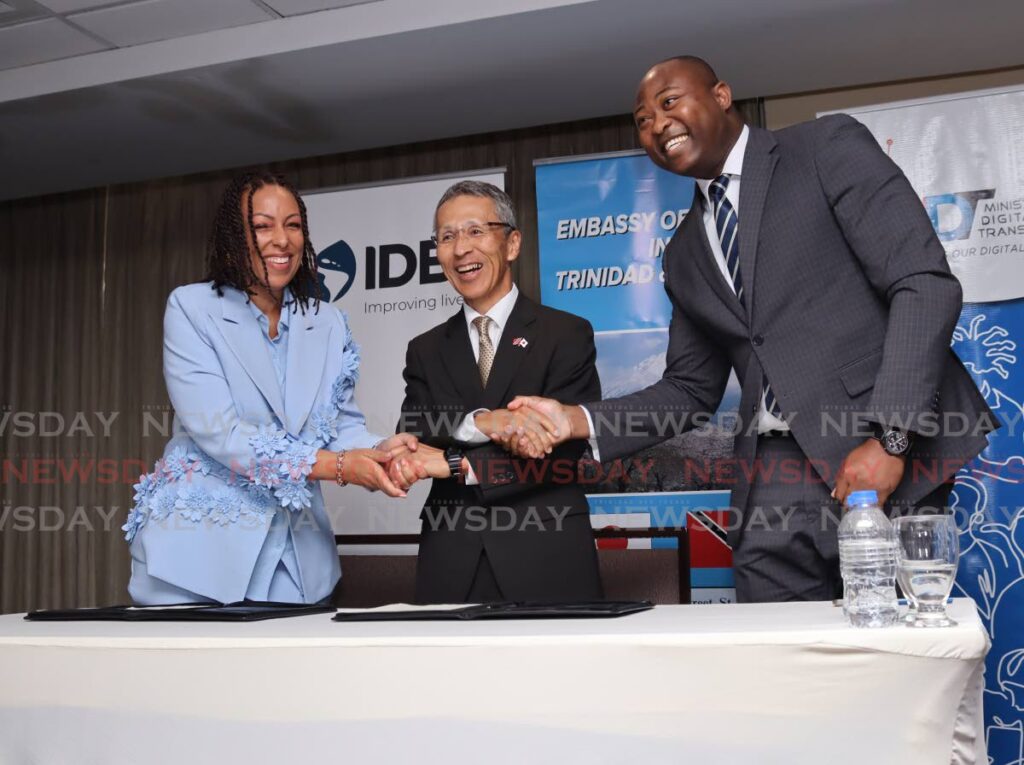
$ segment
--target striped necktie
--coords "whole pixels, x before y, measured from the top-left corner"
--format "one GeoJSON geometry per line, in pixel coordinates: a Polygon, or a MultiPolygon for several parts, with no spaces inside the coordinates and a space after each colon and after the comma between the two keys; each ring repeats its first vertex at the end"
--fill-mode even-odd
{"type": "MultiPolygon", "coordinates": [[[[730,179],[728,175],[723,174],[714,179],[708,189],[708,196],[712,203],[716,229],[729,275],[736,295],[741,305],[746,308],[746,300],[740,268],[738,226],[738,217],[735,209],[727,197],[726,192],[730,179]]],[[[781,408],[765,376],[763,384],[763,391],[766,410],[776,417],[782,419],[781,408]]]]}

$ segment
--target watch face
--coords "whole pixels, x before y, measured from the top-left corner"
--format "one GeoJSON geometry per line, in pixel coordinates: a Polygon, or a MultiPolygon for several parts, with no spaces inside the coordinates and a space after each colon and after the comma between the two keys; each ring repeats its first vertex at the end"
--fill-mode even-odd
{"type": "Polygon", "coordinates": [[[882,435],[881,442],[886,452],[892,455],[899,456],[903,455],[909,448],[909,439],[906,433],[896,430],[890,430],[882,435]]]}

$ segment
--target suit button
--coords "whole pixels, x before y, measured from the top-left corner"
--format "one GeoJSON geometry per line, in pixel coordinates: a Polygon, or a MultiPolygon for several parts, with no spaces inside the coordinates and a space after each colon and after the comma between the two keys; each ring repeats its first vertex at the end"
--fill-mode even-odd
{"type": "Polygon", "coordinates": [[[758,334],[752,338],[752,342],[754,346],[761,346],[765,340],[762,335],[758,334]]]}

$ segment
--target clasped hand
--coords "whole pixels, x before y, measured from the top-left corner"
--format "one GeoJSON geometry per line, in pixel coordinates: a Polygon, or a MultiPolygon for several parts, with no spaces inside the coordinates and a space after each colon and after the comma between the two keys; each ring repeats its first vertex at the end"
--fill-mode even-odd
{"type": "MultiPolygon", "coordinates": [[[[480,412],[475,415],[475,424],[480,431],[515,456],[536,459],[551,453],[554,447],[572,438],[590,437],[589,429],[579,407],[566,406],[552,399],[533,396],[518,396],[504,409],[480,412]]],[[[387,439],[375,449],[350,450],[345,457],[345,480],[396,497],[404,497],[407,489],[418,480],[449,477],[451,472],[443,451],[419,442],[414,435],[403,433],[387,439]]],[[[873,489],[878,493],[879,503],[883,505],[901,481],[905,466],[904,458],[888,455],[876,439],[868,439],[849,453],[840,468],[832,496],[843,503],[852,490],[873,489]]],[[[463,471],[468,470],[468,463],[463,462],[463,471]]]]}
{"type": "MultiPolygon", "coordinates": [[[[413,454],[420,448],[429,448],[420,444],[416,436],[408,433],[400,433],[381,442],[375,448],[365,449],[353,449],[345,451],[341,461],[341,478],[344,482],[361,486],[371,491],[379,490],[392,497],[405,497],[408,486],[397,484],[390,476],[392,465],[406,455],[413,454]]],[[[322,451],[318,455],[318,463],[315,477],[325,480],[336,479],[340,476],[336,474],[338,453],[322,451]]]]}
{"type": "MultiPolygon", "coordinates": [[[[550,454],[553,448],[570,437],[571,429],[569,419],[557,401],[536,397],[518,397],[508,408],[479,412],[474,415],[474,422],[477,428],[495,443],[516,456],[525,458],[538,459],[550,454]]],[[[414,450],[397,454],[388,466],[388,476],[394,485],[404,491],[417,481],[429,478],[447,478],[452,474],[443,450],[421,444],[414,450]]],[[[464,473],[468,472],[469,463],[464,460],[462,468],[464,473]]]]}
{"type": "Polygon", "coordinates": [[[500,440],[492,434],[491,439],[502,444],[507,450],[520,457],[538,458],[550,453],[553,448],[570,439],[589,437],[589,432],[580,407],[564,405],[553,399],[536,396],[518,396],[507,406],[509,416],[521,418],[516,423],[522,422],[532,425],[531,429],[521,432],[506,432],[500,440]],[[573,421],[582,418],[582,423],[573,421]]]}
{"type": "MultiPolygon", "coordinates": [[[[560,443],[560,429],[555,417],[556,412],[552,407],[528,406],[521,403],[513,408],[514,401],[507,409],[479,412],[474,417],[476,427],[494,442],[517,456],[537,459],[551,453],[553,447],[560,443]]],[[[515,401],[526,401],[526,397],[518,397],[515,401]]],[[[536,399],[536,401],[551,401],[546,399],[536,399]]]]}

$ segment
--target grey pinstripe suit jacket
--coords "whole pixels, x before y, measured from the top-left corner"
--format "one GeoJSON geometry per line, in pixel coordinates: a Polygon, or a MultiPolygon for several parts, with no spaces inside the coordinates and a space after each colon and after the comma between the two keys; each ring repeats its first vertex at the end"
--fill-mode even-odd
{"type": "MultiPolygon", "coordinates": [[[[863,412],[865,422],[887,422],[917,432],[911,456],[923,470],[908,468],[892,500],[915,502],[984,448],[995,420],[962,364],[949,347],[963,294],[922,205],[903,173],[885,154],[865,127],[847,115],[834,115],[774,132],[751,128],[743,164],[739,209],[740,266],[748,297],[744,311],[714,261],[701,218],[702,194],[696,193],[694,209],[674,235],[664,254],[665,287],[673,306],[666,370],[660,382],[629,396],[586,405],[594,417],[602,460],[622,457],[693,427],[693,415],[716,411],[732,367],[743,385],[735,457],[753,460],[757,433],[752,422],[760,396],[762,372],[766,373],[799,446],[830,486],[845,455],[864,440],[865,428],[843,430],[835,424],[863,412]],[[666,414],[672,412],[683,426],[666,428],[666,414]]],[[[744,508],[749,485],[742,469],[733,484],[732,507],[744,508]]]]}

